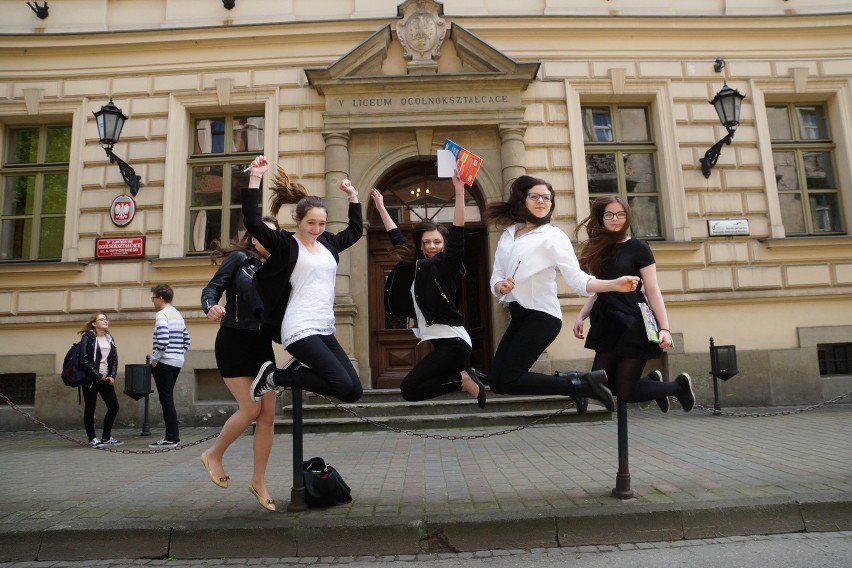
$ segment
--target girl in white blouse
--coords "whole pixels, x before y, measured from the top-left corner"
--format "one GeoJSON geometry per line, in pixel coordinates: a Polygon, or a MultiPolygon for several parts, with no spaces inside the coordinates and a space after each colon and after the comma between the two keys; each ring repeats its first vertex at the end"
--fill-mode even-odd
{"type": "Polygon", "coordinates": [[[582,397],[598,400],[611,412],[614,408],[613,397],[605,385],[607,375],[603,370],[586,373],[571,371],[550,375],[529,371],[533,364],[558,335],[562,326],[562,312],[557,294],[556,273],[558,269],[566,283],[578,293],[585,296],[599,292],[627,292],[635,290],[639,279],[634,276],[624,276],[614,280],[598,280],[581,270],[569,238],[564,232],[550,224],[555,204],[555,194],[549,182],[523,174],[512,183],[508,201],[488,204],[484,217],[485,222],[508,226],[502,234],[497,247],[490,284],[492,292],[510,309],[511,321],[499,344],[494,357],[489,383],[492,392],[505,394],[564,395],[574,398],[579,410],[584,407],[582,397]]]}

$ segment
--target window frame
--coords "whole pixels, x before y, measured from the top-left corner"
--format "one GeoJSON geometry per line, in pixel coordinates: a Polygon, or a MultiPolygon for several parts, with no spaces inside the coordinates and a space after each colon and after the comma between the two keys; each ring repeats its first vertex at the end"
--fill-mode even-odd
{"type": "Polygon", "coordinates": [[[4,214],[0,207],[0,228],[6,220],[30,219],[29,237],[29,251],[21,251],[21,256],[16,258],[0,258],[0,263],[21,262],[62,261],[64,253],[68,222],[69,200],[69,189],[72,177],[71,167],[74,139],[74,124],[70,121],[32,124],[7,124],[2,130],[2,153],[0,165],[0,205],[5,197],[9,177],[33,177],[34,181],[31,212],[22,214],[4,214]],[[13,131],[38,129],[38,140],[36,150],[36,162],[9,163],[8,158],[11,142],[10,138],[13,131]],[[45,177],[56,174],[65,176],[65,185],[61,211],[44,213],[44,203],[46,188],[45,177]],[[41,249],[44,243],[42,225],[47,219],[60,219],[62,223],[58,253],[50,256],[41,256],[41,249]],[[48,161],[48,138],[51,129],[63,129],[68,131],[67,142],[67,161],[48,161]]]}
{"type": "Polygon", "coordinates": [[[772,156],[773,174],[777,178],[774,157],[777,153],[788,152],[794,155],[797,185],[797,189],[789,190],[776,187],[779,205],[783,195],[798,195],[801,205],[804,228],[804,232],[790,232],[790,228],[784,224],[784,218],[780,219],[786,236],[793,237],[833,236],[847,234],[847,226],[837,159],[837,146],[833,138],[830,110],[825,102],[776,102],[766,102],[765,109],[768,118],[770,109],[785,109],[790,132],[790,139],[773,139],[770,132],[769,143],[772,156]],[[808,187],[804,155],[810,152],[827,152],[830,156],[831,167],[834,175],[835,187],[830,189],[812,189],[808,187]],[[840,228],[835,231],[817,231],[814,227],[814,219],[811,208],[811,195],[828,194],[835,195],[840,228]],[[805,127],[800,119],[800,112],[803,107],[821,107],[828,138],[805,138],[803,130],[805,127]]]}

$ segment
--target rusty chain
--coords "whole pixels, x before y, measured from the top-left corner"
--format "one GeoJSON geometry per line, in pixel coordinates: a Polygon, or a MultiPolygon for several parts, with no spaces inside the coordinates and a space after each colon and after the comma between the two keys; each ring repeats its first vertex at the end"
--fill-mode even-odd
{"type": "Polygon", "coordinates": [[[62,433],[37,419],[17,406],[4,394],[0,392],[0,397],[14,410],[21,414],[35,424],[40,426],[45,430],[73,443],[98,450],[112,453],[133,454],[149,454],[164,453],[172,451],[177,451],[206,442],[219,436],[219,432],[199,440],[184,444],[183,443],[173,448],[164,448],[141,450],[120,449],[111,447],[103,447],[91,446],[88,442],[80,440],[62,433]]]}
{"type": "Polygon", "coordinates": [[[803,412],[812,410],[832,404],[852,395],[852,391],[848,392],[826,401],[804,407],[787,410],[756,413],[732,412],[733,411],[715,410],[714,408],[696,404],[694,407],[716,415],[720,415],[740,417],[767,417],[798,414],[803,412]]]}

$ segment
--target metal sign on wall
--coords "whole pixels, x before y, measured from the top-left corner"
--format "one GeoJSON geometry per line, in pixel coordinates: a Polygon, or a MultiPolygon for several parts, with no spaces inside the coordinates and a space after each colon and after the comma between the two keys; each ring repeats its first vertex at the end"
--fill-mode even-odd
{"type": "Polygon", "coordinates": [[[707,220],[709,236],[722,236],[749,235],[749,227],[747,219],[725,219],[721,220],[707,220]]]}
{"type": "Polygon", "coordinates": [[[120,195],[113,200],[110,209],[110,220],[117,226],[122,227],[128,225],[133,219],[135,215],[136,207],[135,201],[129,196],[125,195],[120,195]]]}
{"type": "Polygon", "coordinates": [[[145,236],[139,236],[137,237],[101,238],[96,238],[95,259],[139,258],[144,257],[145,251],[145,236]]]}

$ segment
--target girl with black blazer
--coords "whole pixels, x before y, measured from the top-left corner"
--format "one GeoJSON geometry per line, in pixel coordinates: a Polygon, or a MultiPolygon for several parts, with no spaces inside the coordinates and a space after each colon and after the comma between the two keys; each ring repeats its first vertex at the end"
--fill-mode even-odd
{"type": "Polygon", "coordinates": [[[246,227],[269,253],[268,259],[255,276],[255,284],[263,304],[262,323],[294,358],[277,371],[271,360],[262,366],[251,386],[252,395],[257,401],[267,392],[278,387],[295,387],[336,398],[345,402],[355,402],[362,396],[362,385],[349,357],[335,337],[334,291],[339,253],[350,247],[361,237],[363,227],[357,191],[347,178],[339,186],[349,199],[349,222],[347,228],[336,234],[326,231],[327,209],[322,198],[308,195],[303,185],[291,181],[280,166],[273,187],[272,213],[276,215],[282,205],[296,203],[293,218],[297,225],[294,232],[269,229],[262,221],[257,205],[260,199],[260,180],[270,165],[264,156],[259,156],[251,162],[248,188],[242,191],[242,210],[246,227]]]}
{"type": "Polygon", "coordinates": [[[109,331],[109,318],[103,313],[99,312],[91,315],[83,328],[79,331],[81,335],[80,346],[80,367],[87,372],[87,380],[82,387],[84,403],[84,425],[89,441],[89,445],[93,447],[118,446],[124,443],[111,437],[111,430],[120,407],[115,390],[115,378],[117,374],[118,358],[116,345],[109,331]],[[98,438],[95,431],[94,418],[98,394],[107,406],[107,411],[104,417],[102,437],[98,438]]]}
{"type": "Polygon", "coordinates": [[[400,385],[403,398],[408,401],[418,401],[430,399],[453,392],[464,391],[475,397],[480,408],[484,408],[486,403],[485,388],[480,379],[485,375],[472,368],[465,369],[465,361],[470,356],[472,345],[470,337],[463,325],[463,318],[456,308],[456,296],[458,280],[463,274],[465,205],[464,183],[454,174],[452,179],[455,190],[454,216],[452,226],[449,230],[443,225],[430,221],[422,221],[413,230],[414,247],[412,248],[386,210],[381,192],[373,187],[371,196],[394,246],[399,250],[400,262],[390,274],[385,287],[385,305],[389,313],[410,318],[418,323],[412,330],[421,341],[431,341],[433,350],[412,368],[400,385]]]}

